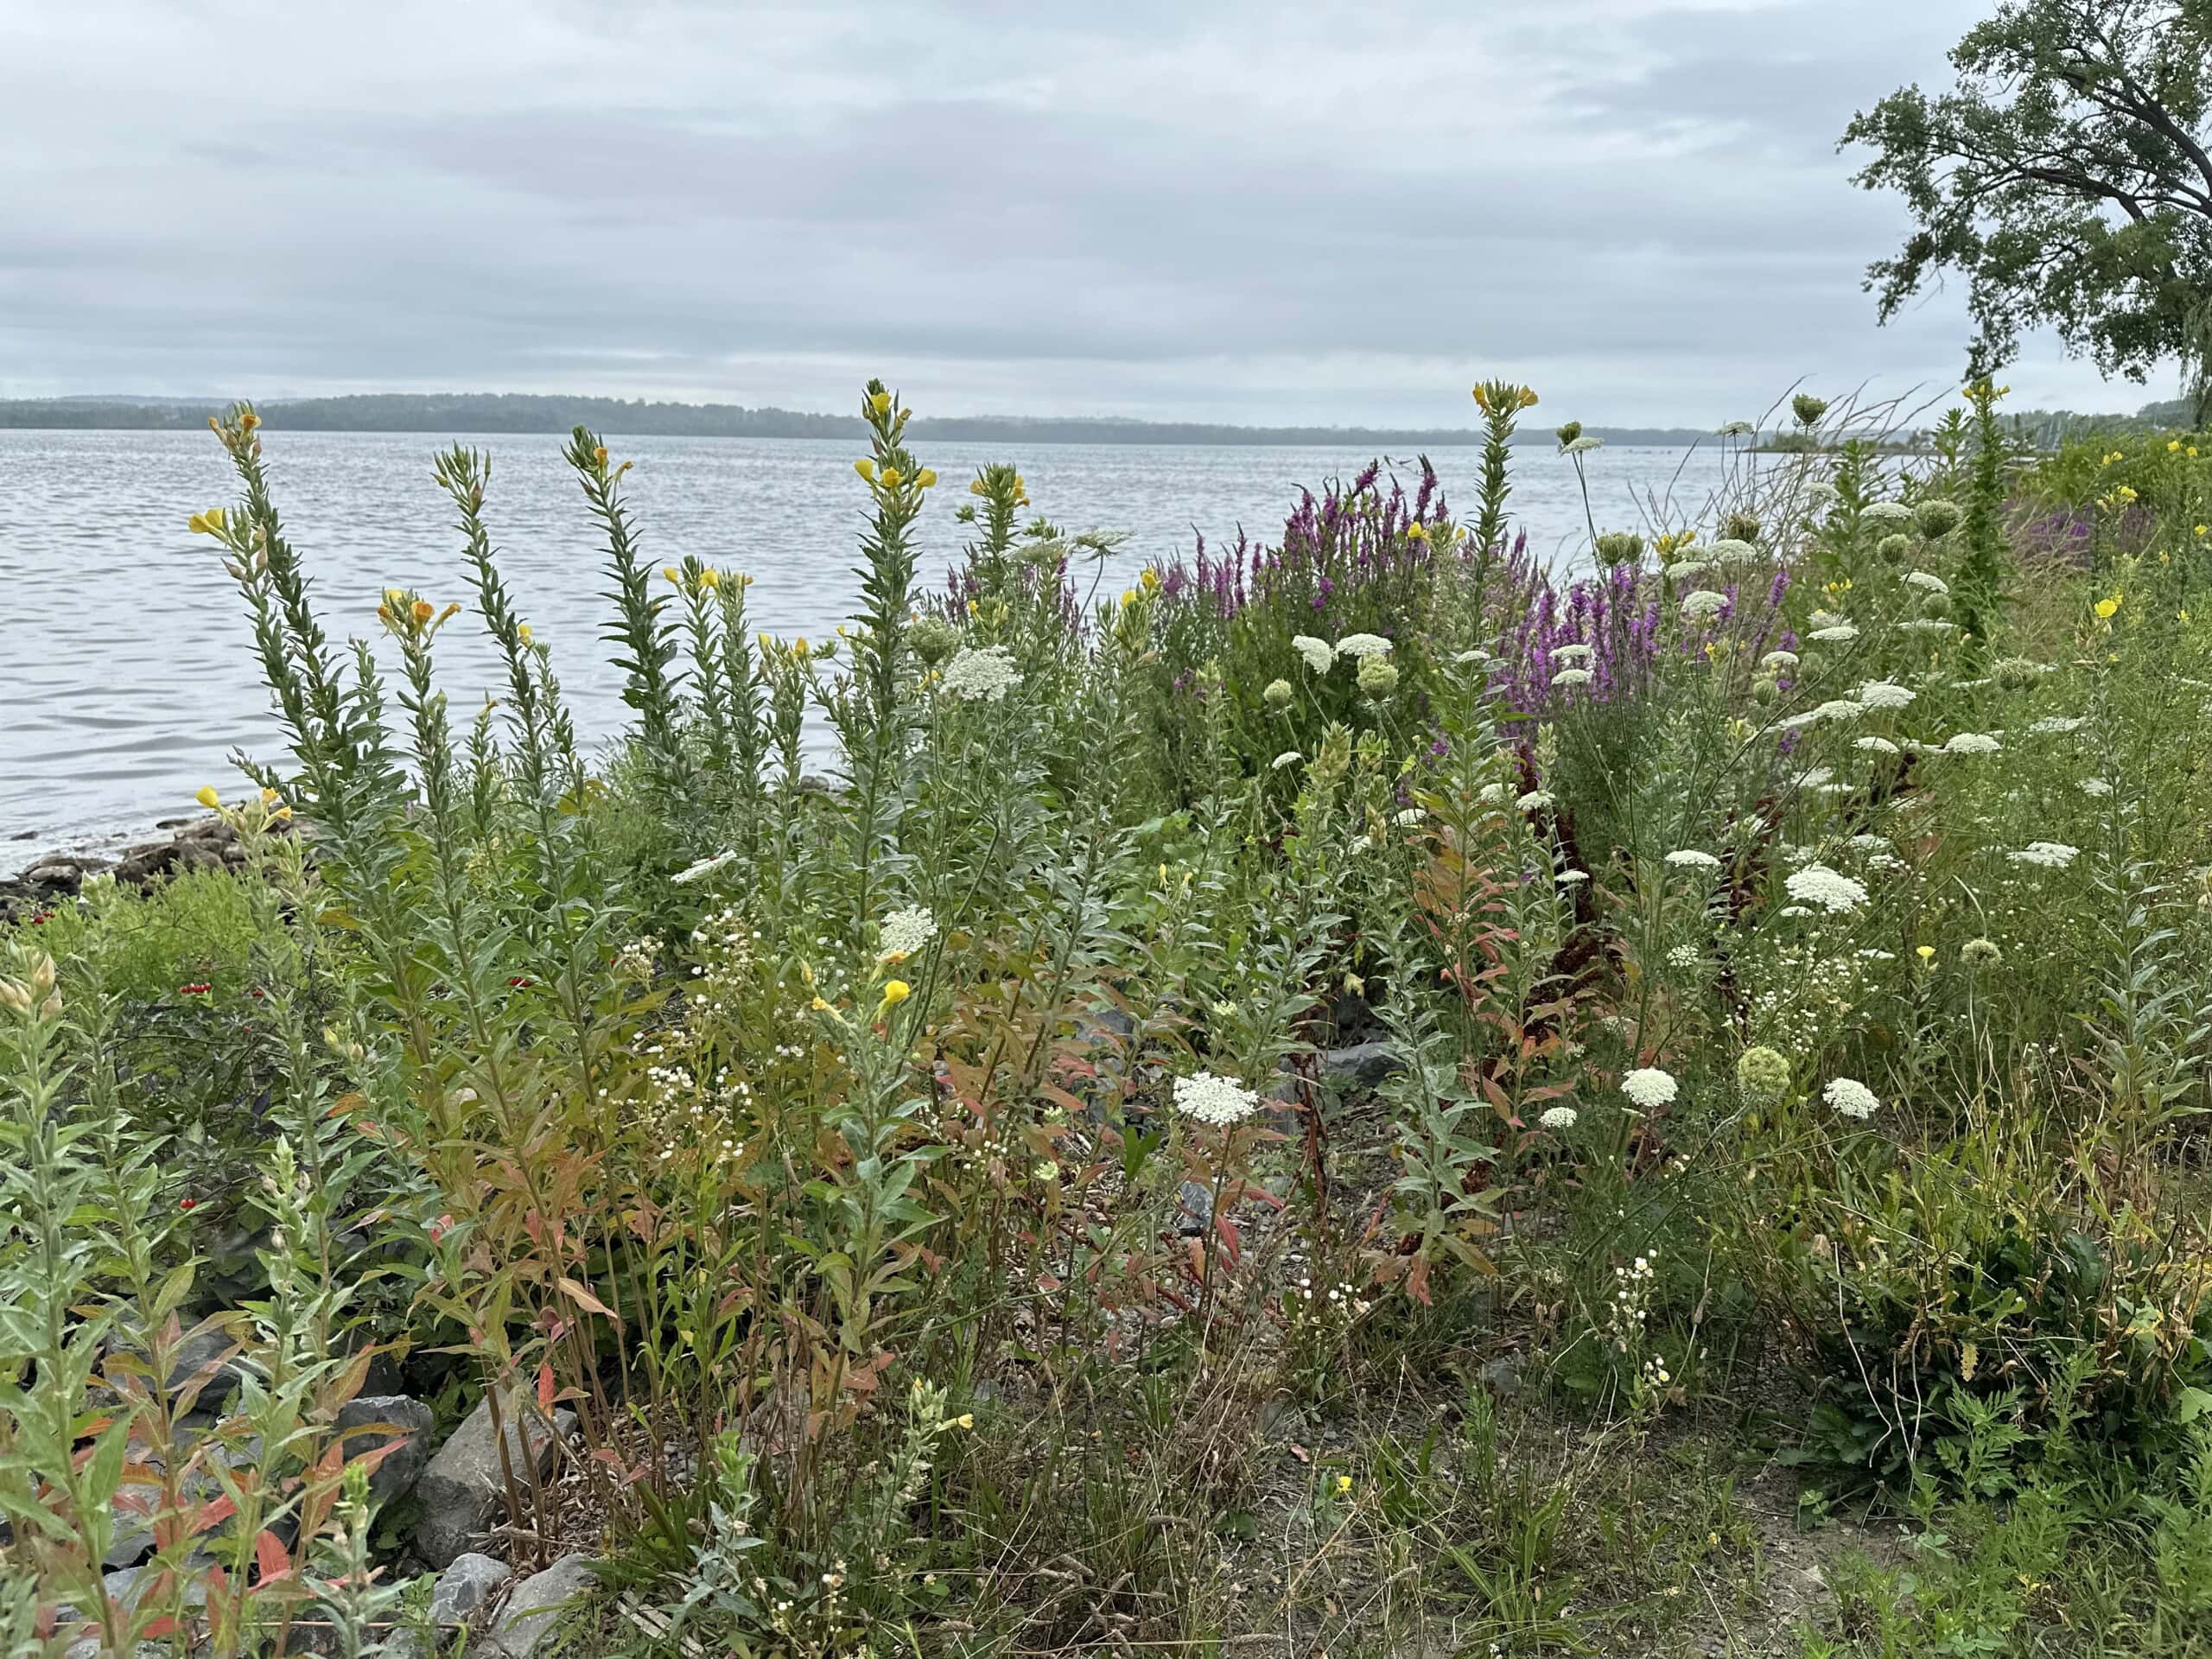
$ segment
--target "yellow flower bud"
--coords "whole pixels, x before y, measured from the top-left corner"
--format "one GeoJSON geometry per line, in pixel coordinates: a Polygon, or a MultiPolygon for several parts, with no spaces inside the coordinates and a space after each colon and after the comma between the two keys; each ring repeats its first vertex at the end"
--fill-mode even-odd
{"type": "Polygon", "coordinates": [[[1154,567],[1147,567],[1140,576],[1140,584],[1147,593],[1158,591],[1161,585],[1161,578],[1157,569],[1154,567]]]}
{"type": "Polygon", "coordinates": [[[267,805],[274,804],[278,798],[278,793],[275,789],[265,787],[260,791],[260,799],[263,804],[267,805]]]}
{"type": "Polygon", "coordinates": [[[872,395],[870,404],[873,411],[878,415],[883,415],[890,410],[893,399],[888,392],[880,391],[872,395]]]}
{"type": "Polygon", "coordinates": [[[682,575],[675,566],[664,566],[663,573],[664,579],[673,585],[682,585],[682,575]]]}
{"type": "Polygon", "coordinates": [[[923,468],[917,474],[915,480],[917,486],[923,490],[927,490],[934,486],[938,481],[937,475],[932,469],[923,468]]]}
{"type": "Polygon", "coordinates": [[[603,468],[607,464],[608,458],[608,450],[603,445],[594,448],[594,458],[596,464],[603,468]]]}
{"type": "Polygon", "coordinates": [[[261,423],[260,416],[250,410],[241,411],[239,417],[239,424],[242,429],[250,432],[257,429],[261,423]]]}
{"type": "Polygon", "coordinates": [[[418,600],[414,604],[411,613],[413,620],[417,625],[426,625],[430,621],[435,611],[429,601],[418,600]]]}
{"type": "Polygon", "coordinates": [[[855,461],[854,464],[855,472],[863,479],[873,480],[875,475],[875,467],[872,458],[862,457],[855,461]]]}
{"type": "Polygon", "coordinates": [[[894,1007],[906,1000],[911,995],[911,987],[905,981],[894,979],[886,982],[882,995],[882,1005],[886,1009],[894,1007]]]}
{"type": "Polygon", "coordinates": [[[721,578],[720,572],[712,568],[708,568],[700,572],[699,585],[703,590],[718,588],[721,578]]]}
{"type": "Polygon", "coordinates": [[[220,798],[218,791],[213,785],[203,785],[195,793],[194,799],[202,806],[211,810],[220,806],[220,798]]]}
{"type": "Polygon", "coordinates": [[[519,640],[525,645],[531,643],[533,638],[531,626],[526,623],[519,624],[518,631],[519,640]]]}
{"type": "Polygon", "coordinates": [[[896,467],[886,466],[880,471],[880,480],[885,489],[897,489],[901,480],[901,475],[896,467]]]}

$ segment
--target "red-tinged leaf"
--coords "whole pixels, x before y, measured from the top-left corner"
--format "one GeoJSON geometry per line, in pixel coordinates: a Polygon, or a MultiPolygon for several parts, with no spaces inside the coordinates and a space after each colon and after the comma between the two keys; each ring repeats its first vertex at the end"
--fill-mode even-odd
{"type": "Polygon", "coordinates": [[[559,1288],[579,1305],[588,1310],[611,1319],[617,1317],[583,1286],[569,1277],[563,1276],[558,1281],[559,1288]]]}
{"type": "Polygon", "coordinates": [[[1405,1281],[1406,1292],[1425,1306],[1430,1306],[1431,1300],[1427,1287],[1430,1267],[1429,1259],[1425,1255],[1416,1255],[1412,1260],[1405,1281]]]}
{"type": "Polygon", "coordinates": [[[1310,1464],[1312,1460],[1310,1451],[1302,1445],[1295,1442],[1290,1444],[1288,1450],[1301,1462],[1310,1464]]]}
{"type": "Polygon", "coordinates": [[[1234,1266],[1241,1261],[1241,1245],[1239,1231],[1235,1223],[1225,1217],[1216,1217],[1214,1228],[1225,1244],[1229,1262],[1234,1266]]]}
{"type": "Polygon", "coordinates": [[[204,1533],[228,1520],[236,1514],[236,1505],[229,1495],[224,1494],[200,1504],[192,1514],[188,1527],[188,1535],[197,1535],[204,1533]]]}
{"type": "Polygon", "coordinates": [[[142,1639],[150,1641],[172,1635],[180,1629],[179,1622],[174,1616],[162,1615],[152,1621],[142,1633],[142,1639]]]}
{"type": "Polygon", "coordinates": [[[1054,1294],[1063,1288],[1063,1281],[1050,1273],[1041,1272],[1036,1276],[1037,1289],[1045,1294],[1054,1294]]]}
{"type": "Polygon", "coordinates": [[[292,1561],[283,1542],[271,1532],[264,1529],[257,1537],[255,1546],[256,1564],[260,1585],[265,1586],[289,1577],[293,1570],[292,1561]]]}
{"type": "Polygon", "coordinates": [[[555,1392],[555,1376],[549,1361],[542,1361],[537,1376],[536,1391],[537,1406],[541,1414],[550,1417],[553,1410],[555,1392]]]}

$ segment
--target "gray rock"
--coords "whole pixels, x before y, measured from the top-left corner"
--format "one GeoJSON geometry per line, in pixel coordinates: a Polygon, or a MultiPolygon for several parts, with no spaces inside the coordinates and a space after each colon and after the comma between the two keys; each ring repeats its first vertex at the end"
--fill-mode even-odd
{"type": "Polygon", "coordinates": [[[1519,1393],[1522,1386],[1519,1363],[1516,1356],[1504,1356],[1487,1361],[1478,1369],[1479,1380],[1492,1392],[1502,1396],[1513,1396],[1519,1393]]]}
{"type": "Polygon", "coordinates": [[[516,1585],[491,1631],[490,1646],[510,1659],[526,1659],[558,1628],[567,1605],[588,1593],[594,1586],[592,1557],[573,1552],[516,1585]]]}
{"type": "Polygon", "coordinates": [[[85,878],[107,868],[106,861],[83,855],[59,855],[40,860],[23,871],[18,880],[24,887],[41,893],[73,895],[80,892],[85,878]]]}
{"type": "Polygon", "coordinates": [[[1202,1237],[1208,1230],[1213,1220],[1212,1196],[1209,1188],[1197,1182],[1186,1180],[1181,1185],[1179,1196],[1178,1214],[1179,1235],[1185,1237],[1202,1237]]]}
{"type": "Polygon", "coordinates": [[[395,1438],[391,1432],[367,1433],[371,1425],[385,1424],[407,1438],[370,1473],[370,1496],[378,1505],[388,1504],[411,1491],[430,1459],[435,1417],[429,1406],[419,1400],[396,1395],[359,1395],[339,1409],[335,1421],[347,1459],[373,1450],[395,1438]]]}
{"type": "Polygon", "coordinates": [[[1370,1041],[1349,1047],[1327,1051],[1322,1057],[1322,1070],[1327,1077],[1347,1079],[1366,1086],[1375,1086],[1404,1069],[1402,1060],[1393,1046],[1386,1042],[1370,1041]]]}
{"type": "Polygon", "coordinates": [[[444,1569],[435,1584],[429,1604],[430,1620],[441,1629],[468,1624],[497,1589],[512,1578],[512,1570],[505,1563],[479,1553],[463,1553],[444,1569]]]}
{"type": "MultiPolygon", "coordinates": [[[[488,1395],[432,1457],[413,1489],[423,1514],[414,1544],[415,1552],[432,1566],[443,1569],[470,1547],[499,1514],[505,1497],[505,1475],[488,1395]]],[[[518,1484],[528,1481],[531,1457],[541,1471],[550,1467],[556,1451],[553,1437],[536,1418],[536,1404],[518,1390],[506,1397],[502,1409],[508,1456],[518,1484]],[[524,1454],[523,1414],[530,1416],[529,1453],[524,1454]]],[[[555,1431],[564,1438],[575,1425],[575,1414],[562,1408],[555,1413],[555,1431]]]]}

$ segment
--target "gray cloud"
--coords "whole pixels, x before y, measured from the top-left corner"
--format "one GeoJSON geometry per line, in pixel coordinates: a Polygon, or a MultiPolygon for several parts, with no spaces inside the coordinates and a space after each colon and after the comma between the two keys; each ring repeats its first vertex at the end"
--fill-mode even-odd
{"type": "MultiPolygon", "coordinates": [[[[1957,373],[1966,327],[1955,297],[1940,297],[1878,332],[1859,275],[1899,233],[1897,205],[1853,190],[1834,140],[1851,112],[1907,79],[1939,77],[1943,49],[1981,10],[1978,0],[1558,0],[1543,7],[1408,0],[1351,5],[1027,5],[842,0],[737,6],[648,0],[619,10],[524,0],[263,11],[225,3],[144,1],[27,13],[0,70],[0,391],[300,391],[397,387],[563,390],[842,408],[858,376],[880,369],[931,409],[1459,423],[1471,378],[1507,372],[1538,383],[1550,407],[1607,420],[1716,420],[1751,410],[1801,374],[1825,385],[1942,384],[1957,373]]],[[[2041,343],[2010,378],[2022,399],[2115,405],[2141,399],[2041,343]]]]}

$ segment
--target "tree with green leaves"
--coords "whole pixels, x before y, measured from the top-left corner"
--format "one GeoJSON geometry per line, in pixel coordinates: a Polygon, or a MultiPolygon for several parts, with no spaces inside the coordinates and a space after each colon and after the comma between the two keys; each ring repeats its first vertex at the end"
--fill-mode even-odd
{"type": "Polygon", "coordinates": [[[1883,321],[1947,269],[1964,275],[1977,327],[1970,372],[1986,375],[2009,354],[2023,328],[2048,325],[2105,372],[2142,380],[2160,362],[2178,358],[2189,374],[2196,425],[2212,416],[2212,0],[2007,0],[1950,53],[1957,87],[1936,97],[1909,86],[1853,117],[1841,140],[1877,152],[1855,181],[1903,194],[1916,221],[1898,254],[1870,265],[1866,286],[1878,296],[1883,321]]]}

